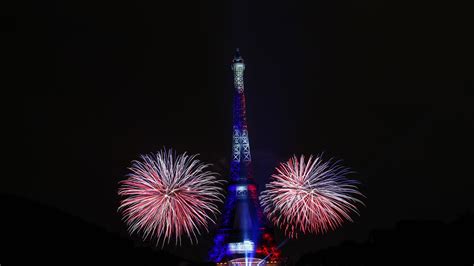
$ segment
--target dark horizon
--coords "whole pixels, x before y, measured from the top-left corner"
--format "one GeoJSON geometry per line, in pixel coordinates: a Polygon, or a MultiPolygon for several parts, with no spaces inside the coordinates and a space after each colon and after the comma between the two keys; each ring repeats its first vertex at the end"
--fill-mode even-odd
{"type": "MultiPolygon", "coordinates": [[[[128,241],[137,247],[149,247],[152,243],[142,243],[139,236],[129,236],[118,212],[118,182],[124,179],[131,161],[167,146],[180,152],[199,153],[201,160],[214,164],[214,169],[226,179],[229,175],[232,129],[232,72],[230,68],[235,49],[239,47],[246,64],[245,79],[248,124],[255,176],[261,189],[278,164],[294,154],[319,154],[340,159],[357,173],[351,176],[361,182],[361,190],[367,197],[360,216],[336,231],[323,236],[306,236],[283,247],[283,254],[295,258],[342,245],[346,242],[366,243],[374,230],[394,230],[400,221],[436,221],[450,226],[461,217],[472,217],[474,197],[471,167],[474,131],[473,54],[468,8],[447,4],[341,0],[309,3],[230,1],[185,4],[169,2],[140,1],[132,2],[102,1],[32,2],[24,6],[5,35],[17,38],[21,80],[17,85],[22,93],[22,150],[24,163],[18,176],[3,178],[0,187],[2,198],[11,203],[14,198],[68,215],[128,241]]],[[[214,231],[202,237],[198,246],[168,247],[165,251],[194,262],[204,262],[214,231]]],[[[47,217],[20,216],[40,224],[47,217]]],[[[22,231],[11,214],[13,231],[22,231]]],[[[275,229],[277,241],[283,241],[282,233],[275,229]]],[[[54,237],[68,232],[63,227],[61,232],[51,232],[54,237]]]]}
{"type": "MultiPolygon", "coordinates": [[[[7,228],[23,228],[12,235],[2,231],[2,236],[6,236],[9,244],[6,248],[6,256],[3,261],[15,265],[26,265],[31,262],[63,265],[68,260],[76,265],[89,264],[96,265],[105,263],[117,265],[154,265],[158,262],[168,265],[216,265],[199,258],[186,256],[179,252],[194,248],[188,245],[178,248],[172,245],[162,249],[150,241],[143,242],[137,235],[131,237],[127,234],[119,234],[108,231],[102,227],[86,222],[80,218],[43,204],[12,195],[0,195],[0,199],[6,206],[5,210],[16,218],[5,223],[7,228]],[[28,256],[20,256],[18,248],[24,245],[28,243],[28,256]],[[34,219],[41,216],[45,217],[42,219],[34,219]]],[[[381,265],[398,265],[402,264],[409,265],[461,265],[468,264],[473,258],[468,245],[472,239],[474,216],[473,212],[467,212],[448,223],[435,220],[399,220],[394,227],[372,229],[366,240],[360,241],[345,240],[340,243],[321,248],[295,256],[287,257],[288,265],[381,265]]]]}

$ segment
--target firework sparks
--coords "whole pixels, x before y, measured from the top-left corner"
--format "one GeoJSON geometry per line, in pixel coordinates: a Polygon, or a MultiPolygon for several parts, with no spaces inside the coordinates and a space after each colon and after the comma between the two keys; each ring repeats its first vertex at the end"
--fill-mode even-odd
{"type": "Polygon", "coordinates": [[[265,213],[270,221],[283,230],[288,237],[297,238],[299,234],[304,234],[308,233],[321,234],[337,228],[346,220],[352,221],[350,214],[354,213],[358,214],[357,203],[364,204],[355,196],[363,196],[358,190],[356,181],[347,179],[346,175],[351,173],[350,169],[340,165],[338,161],[323,161],[320,156],[310,156],[306,162],[303,155],[299,159],[294,155],[289,161],[280,164],[270,181],[266,186],[266,190],[261,193],[260,200],[265,213]]]}
{"type": "Polygon", "coordinates": [[[203,227],[207,232],[209,222],[214,222],[219,211],[216,204],[223,201],[223,190],[221,186],[223,181],[217,179],[215,173],[206,170],[209,165],[195,159],[196,155],[189,156],[185,153],[178,156],[172,151],[163,150],[155,154],[141,156],[141,161],[134,161],[129,169],[131,172],[126,180],[120,182],[119,195],[124,197],[119,208],[131,234],[141,231],[143,239],[156,238],[157,245],[162,241],[162,246],[169,243],[173,237],[176,244],[181,244],[181,236],[186,235],[192,243],[196,243],[203,227]]]}

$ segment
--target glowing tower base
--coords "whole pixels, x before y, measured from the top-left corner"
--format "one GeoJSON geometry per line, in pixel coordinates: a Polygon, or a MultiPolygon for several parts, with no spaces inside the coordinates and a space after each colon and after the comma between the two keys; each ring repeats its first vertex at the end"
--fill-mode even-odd
{"type": "Polygon", "coordinates": [[[256,258],[252,258],[248,259],[244,258],[238,258],[230,261],[229,261],[228,265],[231,266],[257,266],[266,265],[264,260],[256,258]]]}
{"type": "Polygon", "coordinates": [[[262,259],[256,258],[252,258],[248,259],[244,258],[236,258],[238,259],[234,259],[227,262],[221,262],[216,264],[216,265],[221,266],[281,266],[282,262],[279,260],[273,260],[267,261],[262,259]]]}

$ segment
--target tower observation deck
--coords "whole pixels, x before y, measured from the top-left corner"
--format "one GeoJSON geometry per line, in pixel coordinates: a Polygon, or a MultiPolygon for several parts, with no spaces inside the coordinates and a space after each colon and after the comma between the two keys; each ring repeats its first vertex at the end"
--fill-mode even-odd
{"type": "Polygon", "coordinates": [[[232,62],[234,81],[233,112],[232,145],[232,156],[229,183],[227,190],[227,196],[221,222],[214,240],[214,245],[210,252],[210,259],[220,265],[279,265],[280,252],[275,245],[272,234],[265,225],[258,199],[258,190],[252,173],[252,161],[246,115],[246,106],[244,84],[244,76],[245,64],[238,48],[232,62]]]}

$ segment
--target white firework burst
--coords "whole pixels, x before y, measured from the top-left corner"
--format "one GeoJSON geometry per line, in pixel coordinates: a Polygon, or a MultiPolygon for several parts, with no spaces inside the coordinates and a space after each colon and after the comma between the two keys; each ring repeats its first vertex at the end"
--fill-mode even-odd
{"type": "Polygon", "coordinates": [[[186,235],[192,243],[197,243],[197,236],[201,234],[202,227],[207,231],[209,222],[214,223],[218,212],[217,203],[223,201],[222,180],[218,180],[215,173],[206,170],[209,164],[205,164],[196,159],[197,154],[189,156],[185,154],[176,156],[174,152],[164,150],[154,154],[141,156],[141,161],[134,161],[130,168],[131,172],[126,180],[120,182],[119,195],[124,197],[120,204],[119,211],[121,211],[131,234],[137,231],[143,233],[143,238],[156,238],[157,244],[162,240],[162,246],[174,237],[176,244],[181,243],[181,236],[186,235]]]}
{"type": "Polygon", "coordinates": [[[265,213],[270,221],[283,230],[288,237],[297,238],[299,233],[310,233],[321,234],[337,228],[346,220],[353,221],[349,214],[354,213],[358,214],[356,203],[364,204],[355,196],[363,196],[358,190],[357,186],[358,182],[346,178],[347,174],[351,173],[350,169],[340,165],[340,161],[323,161],[321,156],[310,156],[306,162],[303,154],[299,159],[295,156],[279,166],[259,198],[265,213]]]}

